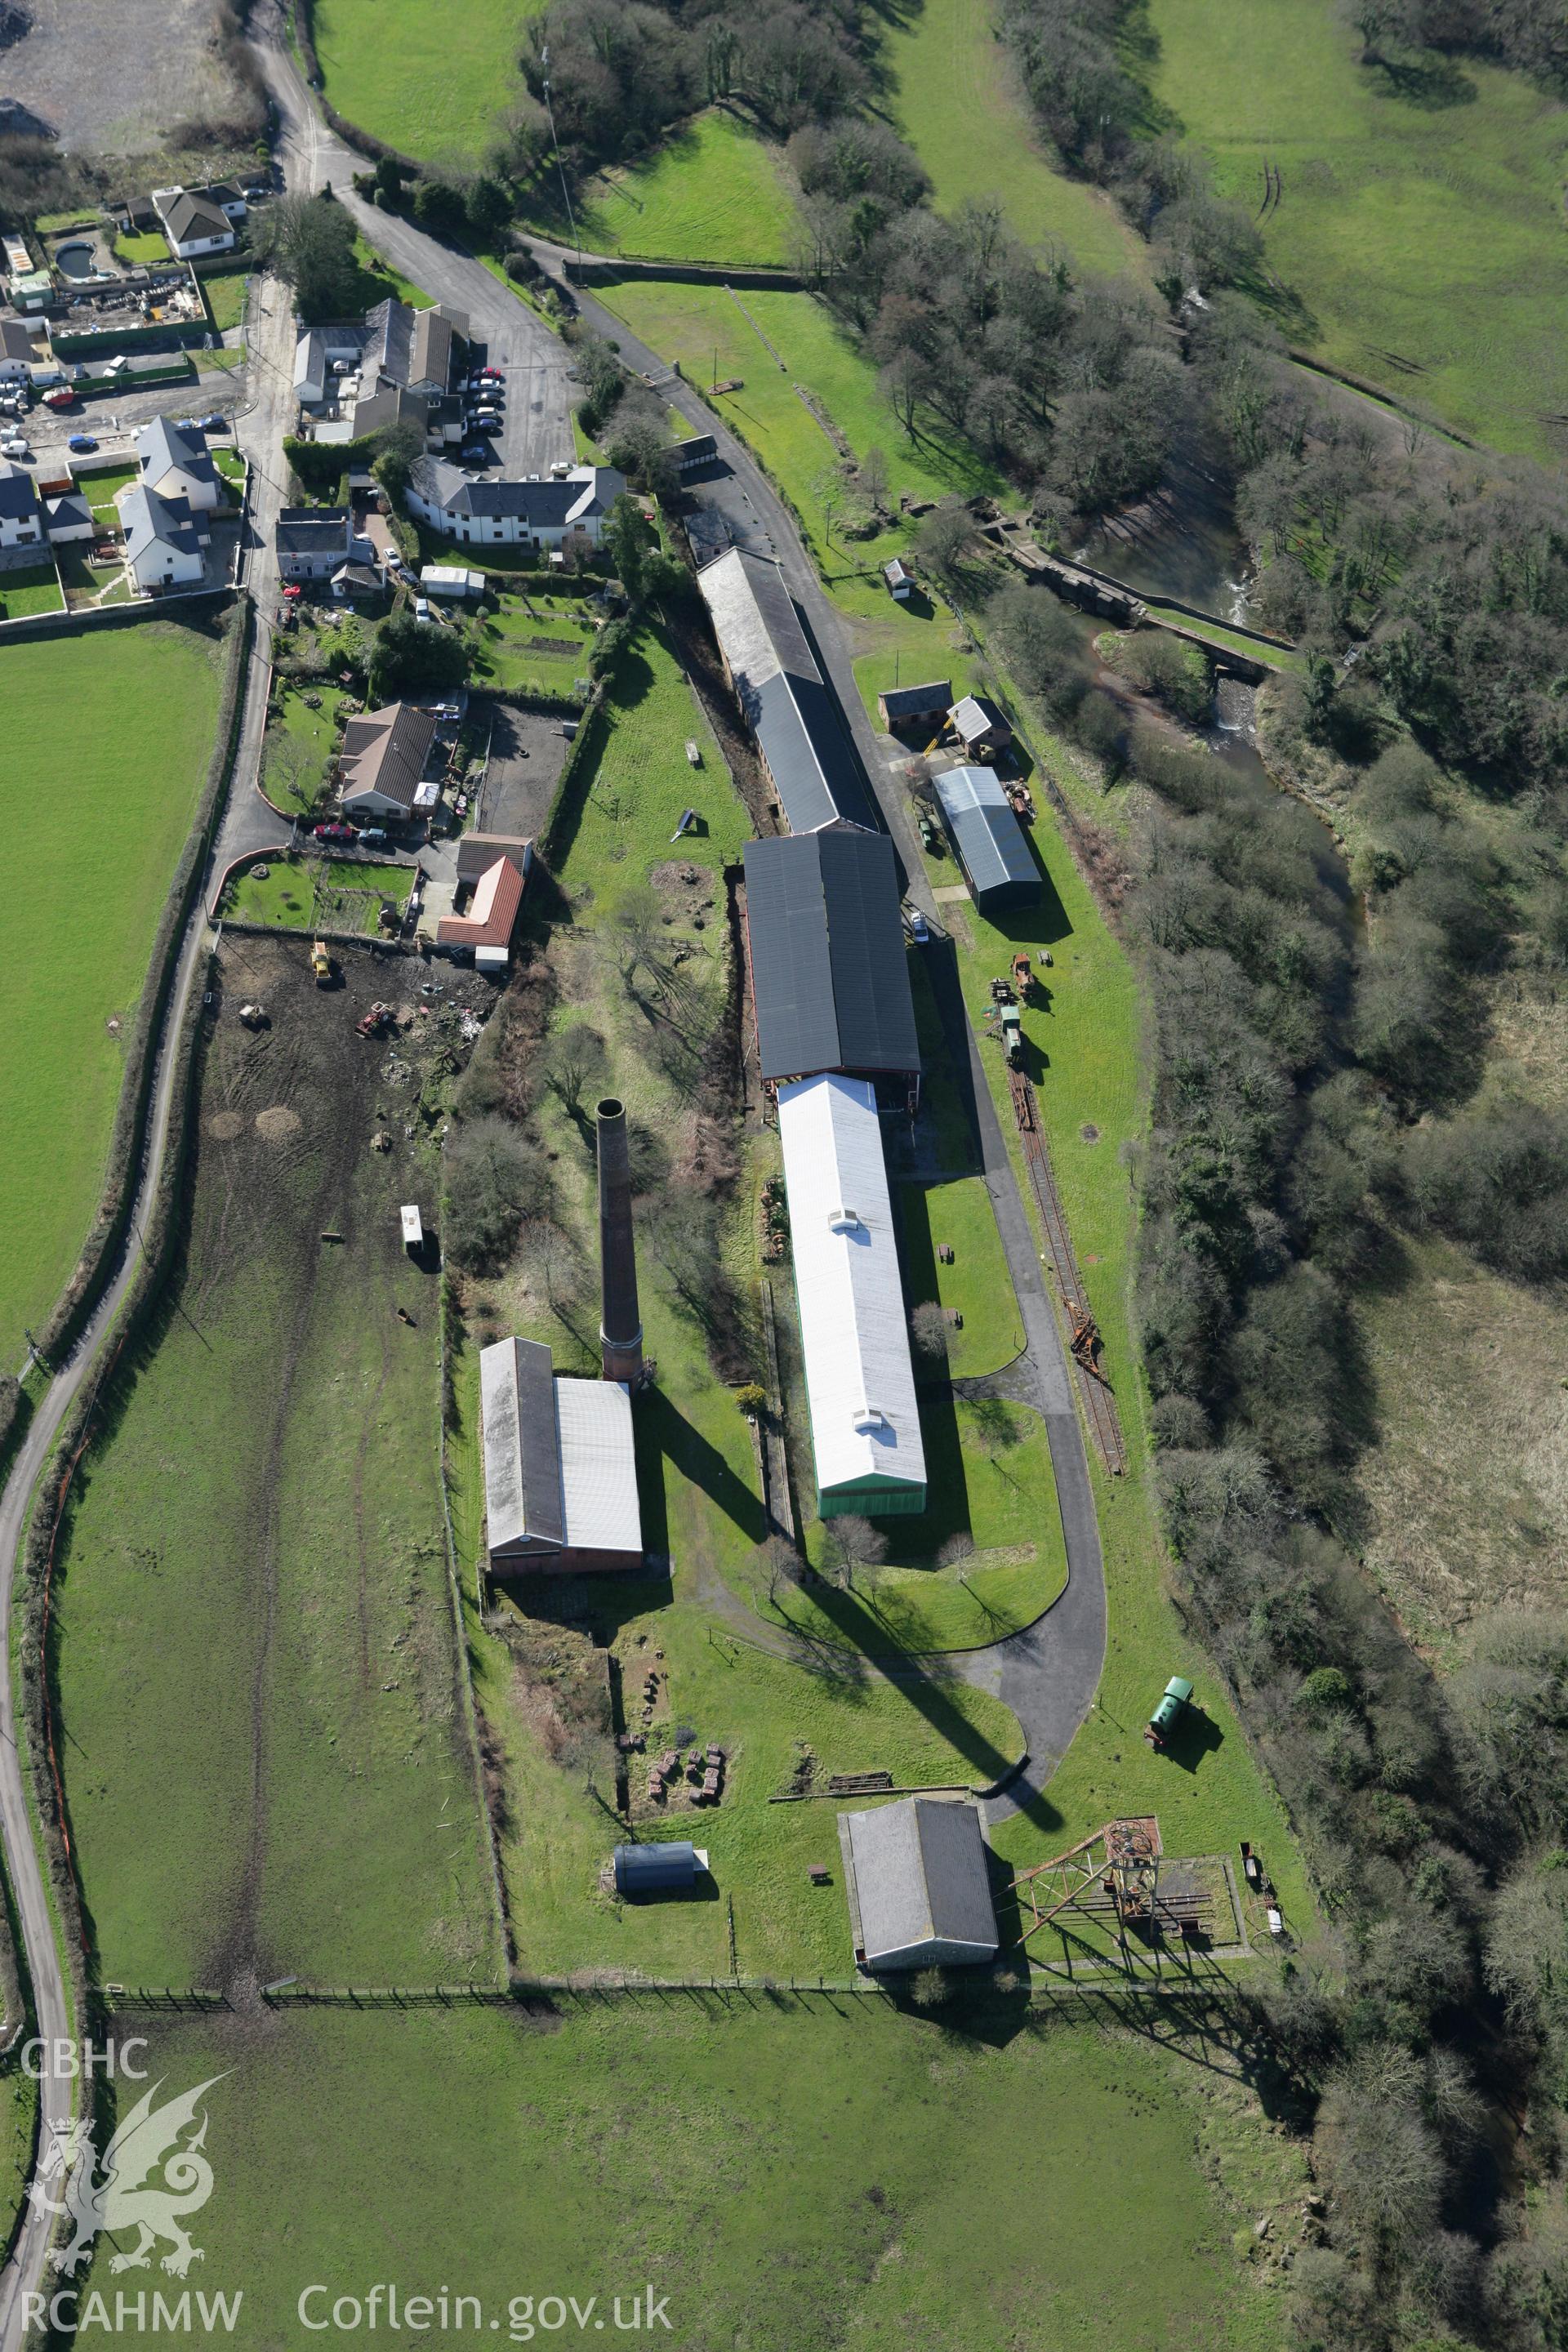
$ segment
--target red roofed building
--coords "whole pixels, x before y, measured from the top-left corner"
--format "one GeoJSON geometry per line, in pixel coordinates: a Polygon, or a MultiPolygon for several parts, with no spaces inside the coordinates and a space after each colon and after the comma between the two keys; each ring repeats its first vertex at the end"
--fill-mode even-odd
{"type": "Polygon", "coordinates": [[[525,870],[505,855],[497,856],[478,879],[467,913],[441,918],[437,926],[437,946],[445,950],[468,949],[473,951],[477,967],[482,971],[504,971],[509,961],[510,940],[524,892],[525,870]]]}

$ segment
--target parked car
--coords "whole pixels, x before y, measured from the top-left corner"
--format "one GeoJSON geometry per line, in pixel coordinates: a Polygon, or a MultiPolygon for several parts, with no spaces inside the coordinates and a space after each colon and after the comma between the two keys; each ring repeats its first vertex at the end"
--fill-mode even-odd
{"type": "Polygon", "coordinates": [[[202,420],[193,415],[176,419],[177,429],[184,431],[202,430],[202,420]]]}
{"type": "Polygon", "coordinates": [[[931,935],[929,926],[921,909],[915,905],[906,909],[906,923],[910,939],[915,943],[922,946],[929,943],[931,935]]]}
{"type": "Polygon", "coordinates": [[[492,460],[492,453],[486,445],[466,445],[459,452],[459,462],[469,467],[481,467],[489,466],[492,460]]]}
{"type": "Polygon", "coordinates": [[[387,831],[384,827],[374,826],[363,830],[358,837],[363,845],[382,845],[386,844],[389,838],[387,831]]]}
{"type": "Polygon", "coordinates": [[[494,428],[501,422],[500,414],[493,406],[482,406],[470,412],[468,421],[470,426],[477,425],[482,428],[494,428]]]}
{"type": "Polygon", "coordinates": [[[346,824],[332,822],[316,825],[313,829],[313,838],[325,842],[352,843],[357,838],[354,829],[346,824]]]}
{"type": "Polygon", "coordinates": [[[221,412],[213,412],[200,419],[200,427],[205,432],[211,433],[225,432],[229,429],[228,420],[221,412]]]}
{"type": "Polygon", "coordinates": [[[488,364],[480,372],[481,379],[499,383],[504,382],[504,372],[496,367],[488,364]]]}
{"type": "Polygon", "coordinates": [[[29,446],[26,439],[16,436],[12,436],[0,442],[0,453],[10,458],[18,459],[30,457],[29,446]]]}
{"type": "Polygon", "coordinates": [[[415,617],[417,621],[426,622],[430,621],[432,617],[431,607],[426,598],[420,596],[416,598],[414,605],[415,617]]]}
{"type": "Polygon", "coordinates": [[[70,435],[68,444],[68,450],[77,453],[89,453],[95,451],[100,445],[94,436],[82,433],[70,435]]]}

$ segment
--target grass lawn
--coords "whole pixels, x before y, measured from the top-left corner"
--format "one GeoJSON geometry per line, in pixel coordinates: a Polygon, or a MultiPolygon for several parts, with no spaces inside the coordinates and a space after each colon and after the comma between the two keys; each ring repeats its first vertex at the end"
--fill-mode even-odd
{"type": "Polygon", "coordinates": [[[701,389],[727,377],[742,379],[742,391],[717,396],[712,404],[734,431],[746,440],[798,509],[814,555],[829,574],[870,568],[904,546],[908,531],[893,529],[861,542],[829,541],[820,486],[837,476],[836,446],[795,387],[803,385],[822,405],[859,457],[875,446],[886,455],[891,501],[902,491],[934,500],[952,491],[1001,490],[1004,485],[970,450],[942,446],[922,430],[917,440],[908,437],[878,388],[877,372],[818,302],[806,294],[749,291],[738,298],[717,287],[625,281],[600,289],[600,299],[661,357],[679,362],[689,381],[701,389]]]}
{"type": "Polygon", "coordinates": [[[211,451],[216,470],[228,481],[237,488],[243,484],[246,472],[246,462],[237,449],[228,446],[219,444],[212,446],[211,451]]]}
{"type": "Polygon", "coordinates": [[[462,10],[432,10],[416,0],[318,0],[313,12],[313,38],[328,101],[348,119],[418,160],[476,169],[500,114],[522,87],[514,65],[529,17],[540,12],[532,0],[475,0],[462,10]]]}
{"type": "Polygon", "coordinates": [[[972,1377],[997,1370],[1021,1352],[1023,1341],[1005,1258],[984,1179],[977,1177],[961,1177],[938,1183],[903,1182],[894,1192],[910,1301],[934,1300],[963,1316],[962,1328],[948,1331],[947,1369],[953,1377],[972,1377]],[[944,1246],[952,1250],[952,1263],[941,1263],[936,1253],[944,1246]]]}
{"type": "Polygon", "coordinates": [[[599,733],[584,787],[576,793],[555,837],[553,866],[570,893],[609,903],[670,855],[714,870],[737,858],[752,830],[705,719],[701,716],[678,664],[659,637],[644,632],[617,667],[614,693],[595,722],[599,733]],[[687,806],[697,808],[697,825],[672,852],[669,839],[687,806]],[[703,766],[693,770],[686,758],[685,742],[694,736],[703,751],[703,766]]]}
{"type": "Polygon", "coordinates": [[[1013,234],[1032,247],[1065,248],[1082,271],[1148,276],[1147,250],[1109,196],[1053,168],[1048,148],[1031,118],[1009,54],[994,34],[987,0],[925,0],[908,13],[889,12],[881,57],[893,83],[891,110],[895,127],[918,153],[933,183],[933,202],[942,212],[955,213],[964,202],[999,205],[1013,234]]]}
{"type": "MultiPolygon", "coordinates": [[[[869,2352],[1007,2352],[1024,2343],[1086,2352],[1263,2352],[1284,2340],[1283,2280],[1234,2249],[1267,2214],[1272,2244],[1295,2248],[1306,2176],[1300,2147],[1268,2130],[1224,2036],[1189,2054],[1114,2027],[1002,2006],[985,2021],[931,2023],[871,2001],[705,1995],[494,2012],[285,2012],[279,2020],[116,2018],[114,2030],[149,2034],[146,2065],[174,2090],[223,2075],[204,2102],[216,2188],[196,2230],[205,2256],[184,2286],[245,2295],[237,2342],[298,2343],[300,2291],[331,2283],[305,2310],[313,2325],[338,2294],[364,2298],[369,2281],[399,2281],[401,2300],[443,2288],[479,2299],[430,2341],[518,2343],[553,2294],[597,2306],[533,2342],[589,2343],[649,2284],[681,2352],[832,2352],[849,2341],[869,2352]],[[1085,2252],[1110,2241],[1119,2254],[1085,2284],[1085,2252]]],[[[82,2284],[115,2304],[106,2235],[82,2284]]]]}
{"type": "Polygon", "coordinates": [[[132,268],[144,268],[164,263],[172,258],[171,250],[163,235],[158,231],[118,234],[112,242],[116,257],[132,268]]]}
{"type": "Polygon", "coordinates": [[[898,604],[889,593],[879,572],[868,577],[837,580],[832,592],[835,604],[847,619],[856,681],[873,728],[881,729],[877,706],[878,695],[889,688],[947,678],[958,698],[975,685],[974,658],[961,648],[967,632],[953,612],[921,587],[907,604],[898,604]]]}
{"type": "Polygon", "coordinates": [[[1220,0],[1151,0],[1151,92],[1173,124],[1213,155],[1220,186],[1255,213],[1261,200],[1265,158],[1280,169],[1283,198],[1263,225],[1268,266],[1296,299],[1294,310],[1270,298],[1286,332],[1318,356],[1367,376],[1503,448],[1548,455],[1562,440],[1547,422],[1568,411],[1568,359],[1558,327],[1568,293],[1568,240],[1561,205],[1567,128],[1561,105],[1520,74],[1425,54],[1403,92],[1384,69],[1359,65],[1360,38],[1326,0],[1262,0],[1240,12],[1220,0]]]}
{"type": "Polygon", "coordinates": [[[56,564],[52,561],[0,572],[0,618],[16,620],[65,609],[65,601],[56,564]]]}
{"type": "Polygon", "coordinates": [[[336,722],[344,704],[354,698],[343,688],[315,683],[306,689],[286,685],[276,698],[276,716],[269,718],[264,747],[263,782],[269,798],[283,811],[306,813],[314,808],[336,738],[336,722]],[[307,690],[320,701],[316,709],[304,698],[307,690]]]}
{"type": "Polygon", "coordinates": [[[82,469],[75,477],[77,487],[88,499],[95,520],[110,529],[118,529],[120,520],[116,499],[119,493],[137,479],[138,468],[133,465],[109,465],[82,469]]]}
{"type": "Polygon", "coordinates": [[[502,593],[496,611],[487,611],[482,619],[482,641],[473,664],[473,681],[503,691],[528,691],[570,695],[579,691],[577,681],[587,675],[588,657],[597,633],[593,619],[588,616],[582,600],[521,591],[502,593]]]}
{"type": "Polygon", "coordinates": [[[384,898],[403,908],[410,896],[416,870],[412,866],[379,865],[369,862],[282,857],[263,859],[268,869],[265,879],[258,880],[242,867],[226,890],[221,913],[237,919],[305,931],[319,924],[331,929],[374,931],[377,908],[384,898]]]}
{"type": "Polygon", "coordinates": [[[256,1034],[220,1013],[203,1069],[186,1244],[162,1315],[138,1343],[106,1434],[84,1460],[57,1582],[60,1706],[73,1731],[66,1792],[101,1972],[132,1985],[227,1983],[237,1971],[359,1984],[489,1977],[499,1964],[489,1875],[458,1695],[437,1455],[439,1341],[436,1279],[401,1249],[397,1205],[436,1197],[436,1165],[416,1112],[419,1076],[439,1046],[429,1024],[397,1041],[415,1079],[386,1076],[387,1046],[355,1037],[353,1022],[387,982],[368,958],[343,959],[344,983],[324,992],[312,986],[304,940],[228,937],[222,950],[222,1003],[259,998],[273,1024],[256,1034]]]}
{"type": "Polygon", "coordinates": [[[12,1370],[23,1353],[23,1325],[40,1326],[70,1271],[95,1210],[123,1066],[122,1041],[106,1024],[132,1013],[158,919],[212,751],[218,690],[216,639],[193,626],[152,625],[0,648],[0,690],[11,754],[0,766],[0,822],[7,846],[7,955],[0,980],[0,1026],[11,1045],[0,1064],[0,1362],[12,1370]]]}
{"type": "Polygon", "coordinates": [[[216,328],[221,332],[240,327],[245,315],[249,274],[244,270],[235,270],[205,278],[202,282],[216,328]]]}
{"type": "Polygon", "coordinates": [[[397,272],[361,233],[356,235],[353,253],[362,276],[357,297],[366,310],[393,294],[414,309],[433,308],[434,299],[397,272]]]}
{"type": "MultiPolygon", "coordinates": [[[[650,161],[600,175],[588,182],[575,208],[583,244],[591,251],[754,267],[786,266],[792,257],[795,205],[778,152],[742,119],[722,108],[712,107],[670,133],[650,161]]],[[[550,166],[534,192],[529,217],[548,235],[563,236],[566,223],[550,166]]]]}

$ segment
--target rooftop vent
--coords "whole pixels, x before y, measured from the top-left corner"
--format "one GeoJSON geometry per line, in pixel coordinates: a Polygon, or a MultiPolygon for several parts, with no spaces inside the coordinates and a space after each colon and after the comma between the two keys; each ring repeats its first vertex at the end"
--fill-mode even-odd
{"type": "Polygon", "coordinates": [[[889,1426],[888,1417],[880,1407],[868,1402],[858,1407],[853,1415],[853,1424],[857,1431],[862,1433],[889,1426]]]}
{"type": "Polygon", "coordinates": [[[841,1204],[830,1211],[828,1219],[830,1229],[836,1232],[844,1232],[858,1229],[861,1223],[858,1214],[852,1207],[841,1204]]]}

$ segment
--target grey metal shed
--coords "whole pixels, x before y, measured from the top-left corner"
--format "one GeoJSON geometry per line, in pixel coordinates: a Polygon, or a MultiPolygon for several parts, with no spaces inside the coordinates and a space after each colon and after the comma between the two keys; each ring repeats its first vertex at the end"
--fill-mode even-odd
{"type": "Polygon", "coordinates": [[[616,1892],[623,1897],[679,1891],[693,1886],[708,1868],[708,1853],[686,1840],[616,1846],[613,1857],[616,1892]]]}
{"type": "Polygon", "coordinates": [[[958,767],[934,778],[933,785],[947,831],[966,877],[976,906],[981,908],[1037,902],[1041,894],[1040,872],[1021,825],[997,778],[986,768],[958,767]]]}

